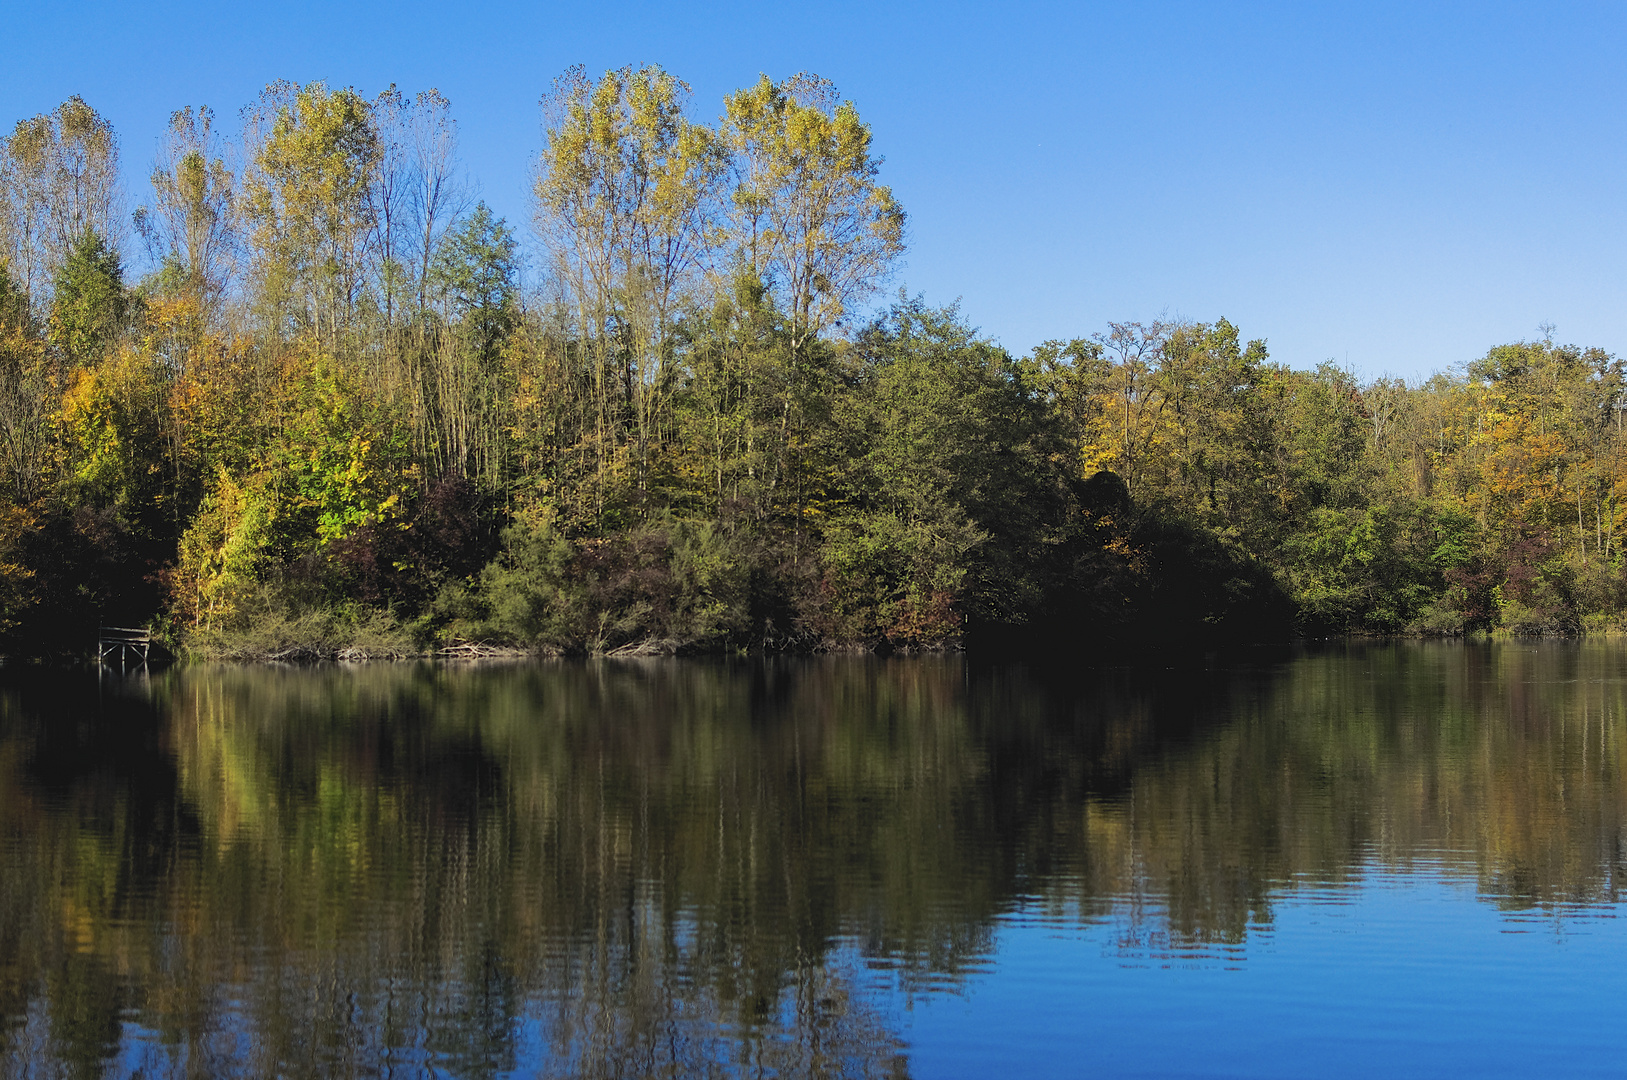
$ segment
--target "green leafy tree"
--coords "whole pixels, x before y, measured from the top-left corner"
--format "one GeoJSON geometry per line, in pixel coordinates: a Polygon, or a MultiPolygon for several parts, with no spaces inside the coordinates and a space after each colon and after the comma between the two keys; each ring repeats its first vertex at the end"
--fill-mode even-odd
{"type": "Polygon", "coordinates": [[[518,290],[517,243],[511,229],[481,201],[462,224],[448,232],[438,246],[430,266],[429,278],[434,294],[441,299],[447,318],[464,331],[481,360],[492,362],[505,338],[516,327],[518,290]]]}
{"type": "Polygon", "coordinates": [[[352,89],[330,90],[320,81],[300,87],[284,82],[271,85],[248,115],[246,135],[250,166],[244,180],[244,210],[248,224],[248,238],[264,302],[283,319],[309,325],[320,341],[332,341],[353,314],[362,289],[375,222],[370,196],[381,145],[368,102],[352,89]]]}
{"type": "Polygon", "coordinates": [[[117,252],[109,247],[102,236],[92,231],[84,234],[74,246],[56,278],[50,320],[50,340],[72,362],[82,364],[98,360],[120,333],[125,323],[129,302],[123,283],[123,267],[117,252]]]}
{"type": "Polygon", "coordinates": [[[6,259],[25,292],[37,302],[43,301],[66,260],[85,235],[92,232],[117,240],[122,222],[118,140],[109,122],[76,94],[52,111],[18,122],[10,136],[0,141],[0,256],[6,259]]]}
{"type": "Polygon", "coordinates": [[[905,213],[888,187],[877,182],[882,162],[872,152],[872,133],[851,102],[840,101],[831,82],[805,72],[777,84],[766,77],[726,98],[720,134],[732,157],[734,187],[730,203],[735,259],[769,285],[788,320],[794,354],[811,338],[838,322],[855,302],[869,296],[904,248],[905,213]]]}

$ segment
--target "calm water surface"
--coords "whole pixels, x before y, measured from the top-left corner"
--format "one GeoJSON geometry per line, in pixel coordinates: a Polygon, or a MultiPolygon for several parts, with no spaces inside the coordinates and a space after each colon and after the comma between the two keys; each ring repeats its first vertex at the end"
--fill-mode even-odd
{"type": "Polygon", "coordinates": [[[1361,646],[1136,669],[981,668],[956,658],[268,669],[186,668],[135,678],[15,671],[0,678],[0,1076],[1273,1076],[1620,1075],[1627,1064],[1627,929],[1620,889],[1627,858],[1627,644],[1361,646]]]}

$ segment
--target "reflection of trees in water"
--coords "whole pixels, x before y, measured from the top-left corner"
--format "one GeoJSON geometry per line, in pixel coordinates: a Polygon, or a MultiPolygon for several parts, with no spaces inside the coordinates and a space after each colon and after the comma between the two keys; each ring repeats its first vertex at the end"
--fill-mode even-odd
{"type": "Polygon", "coordinates": [[[775,1003],[755,1002],[745,1012],[693,966],[691,957],[678,956],[665,963],[613,964],[608,968],[595,964],[541,1001],[538,1034],[549,1050],[538,1071],[543,1076],[602,1077],[763,1075],[768,1076],[907,1076],[902,1044],[863,987],[866,975],[845,958],[835,956],[793,970],[775,1003]]]}
{"type": "MultiPolygon", "coordinates": [[[[1057,817],[1072,813],[1071,827],[1052,846],[1082,860],[1059,876],[1049,895],[1087,907],[1118,896],[1120,914],[1150,908],[1176,941],[1242,942],[1250,922],[1269,920],[1272,898],[1295,886],[1345,883],[1376,867],[1402,871],[1420,861],[1478,880],[1483,895],[1506,908],[1615,903],[1627,854],[1627,810],[1622,733],[1627,717],[1627,653],[1618,645],[1515,647],[1399,645],[1359,647],[1302,658],[1268,680],[1241,679],[1223,692],[1177,705],[1179,717],[1211,716],[1179,741],[1164,740],[1137,753],[1131,780],[1115,791],[1060,798],[1057,817]]],[[[1175,728],[1154,717],[1149,728],[1167,733],[1175,728]]],[[[1160,708],[1155,692],[1147,697],[1149,716],[1160,708]]]]}
{"type": "MultiPolygon", "coordinates": [[[[890,1075],[903,1068],[897,1039],[852,982],[853,958],[833,952],[849,902],[825,883],[846,873],[820,833],[854,827],[863,808],[841,792],[862,780],[865,764],[792,792],[798,769],[820,770],[839,710],[892,708],[856,680],[855,701],[815,705],[758,741],[748,703],[785,696],[779,676],[564,667],[490,674],[370,669],[359,673],[191,672],[155,689],[162,722],[140,701],[115,701],[86,741],[62,744],[47,733],[67,729],[38,702],[9,702],[27,714],[0,741],[9,754],[2,895],[8,929],[34,922],[44,934],[5,943],[7,1016],[46,1002],[52,1052],[88,1072],[121,1035],[121,1010],[134,1006],[175,1054],[163,1065],[204,1074],[380,1070],[429,1065],[475,1076],[522,1066],[528,1052],[577,1075],[705,1074],[704,1065],[803,1075],[890,1075]],[[183,821],[163,864],[109,890],[107,876],[128,874],[125,843],[152,814],[127,812],[142,800],[183,821]],[[145,753],[97,761],[96,738],[117,726],[146,733],[145,753]],[[63,911],[86,912],[90,931],[78,938],[63,911]]],[[[41,1046],[39,1024],[7,1036],[13,1062],[41,1046]]],[[[931,695],[883,684],[910,709],[931,705],[931,695]]],[[[932,725],[904,716],[898,728],[918,741],[932,725]]]]}
{"type": "Polygon", "coordinates": [[[1116,671],[1054,679],[1012,669],[971,672],[954,659],[753,664],[564,664],[469,670],[399,667],[302,671],[195,669],[163,675],[138,694],[19,684],[0,698],[0,1009],[8,1018],[5,1069],[52,1059],[85,1074],[140,1022],[152,1072],[239,1074],[445,1070],[474,1076],[545,1067],[560,1075],[892,1075],[905,1065],[874,984],[885,978],[915,988],[954,977],[990,954],[995,917],[1019,903],[1072,919],[1116,918],[1128,951],[1239,946],[1289,882],[1341,883],[1371,865],[1442,859],[1509,905],[1613,902],[1622,860],[1622,662],[1612,648],[1370,648],[1239,670],[1116,671]]]}

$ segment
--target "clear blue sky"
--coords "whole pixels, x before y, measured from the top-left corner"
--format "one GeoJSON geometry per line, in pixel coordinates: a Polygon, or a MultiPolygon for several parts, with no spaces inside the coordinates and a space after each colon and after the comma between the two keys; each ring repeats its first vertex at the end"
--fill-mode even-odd
{"type": "Polygon", "coordinates": [[[454,102],[469,172],[496,211],[525,225],[529,161],[540,143],[538,100],[562,69],[657,62],[693,84],[697,113],[715,116],[723,94],[756,78],[810,70],[831,78],[873,126],[888,180],[911,215],[910,251],[895,283],[939,303],[961,298],[967,318],[1012,349],[1099,330],[1107,320],[1226,316],[1295,367],[1334,357],[1365,374],[1424,375],[1556,323],[1556,338],[1627,353],[1627,218],[1622,201],[1627,144],[1627,6],[1604,4],[1022,4],[751,4],[167,3],[12,4],[0,44],[0,123],[43,111],[79,92],[119,129],[135,202],[168,112],[184,104],[207,104],[228,120],[271,79],[324,80],[373,94],[392,81],[408,91],[437,86],[454,102]]]}

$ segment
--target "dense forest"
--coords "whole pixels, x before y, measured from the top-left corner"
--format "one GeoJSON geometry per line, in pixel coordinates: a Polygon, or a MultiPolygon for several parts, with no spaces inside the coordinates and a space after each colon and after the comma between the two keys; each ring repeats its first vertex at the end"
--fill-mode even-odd
{"type": "Polygon", "coordinates": [[[474,198],[458,158],[456,122],[443,95],[274,83],[226,131],[207,107],[175,112],[139,196],[122,188],[119,138],[79,97],[16,125],[0,150],[0,651],[13,655],[83,651],[98,624],[154,625],[179,649],[221,656],[395,655],[469,645],[602,654],[732,649],[929,648],[976,640],[1053,645],[1347,633],[1575,632],[1614,629],[1627,613],[1618,525],[1627,506],[1622,362],[1604,352],[1539,340],[1507,344],[1425,381],[1363,380],[1330,362],[1310,372],[1281,365],[1225,319],[1119,324],[1013,356],[948,308],[901,293],[886,301],[908,234],[868,126],[828,82],[806,74],[737,90],[705,121],[680,79],[650,67],[561,77],[544,100],[529,223],[507,223],[474,198]]]}

